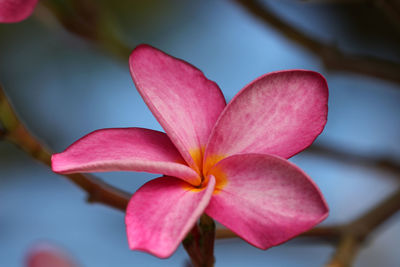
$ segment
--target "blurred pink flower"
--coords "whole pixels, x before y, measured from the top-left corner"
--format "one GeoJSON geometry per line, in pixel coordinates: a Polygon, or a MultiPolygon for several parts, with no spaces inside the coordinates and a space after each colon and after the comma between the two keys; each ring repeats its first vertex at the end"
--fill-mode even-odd
{"type": "Polygon", "coordinates": [[[126,211],[126,221],[128,241],[131,248],[148,252],[162,258],[170,256],[204,212],[256,247],[263,249],[282,243],[311,228],[326,218],[328,214],[328,207],[318,188],[304,172],[286,159],[307,148],[321,132],[326,124],[328,91],[325,79],[316,72],[301,70],[280,71],[263,75],[242,89],[227,106],[224,97],[217,84],[207,79],[202,72],[191,65],[147,45],[140,45],[130,55],[130,70],[137,89],[152,112],[167,133],[139,128],[104,129],[93,132],[74,143],[62,153],[52,155],[52,166],[54,171],[60,173],[118,171],[142,171],[166,175],[145,184],[132,196],[126,211]]]}
{"type": "Polygon", "coordinates": [[[12,23],[19,22],[25,19],[31,15],[38,1],[39,0],[0,0],[0,23],[12,23]]]}
{"type": "Polygon", "coordinates": [[[67,253],[58,247],[47,243],[41,243],[39,244],[35,244],[30,250],[27,257],[26,262],[26,267],[78,267],[67,254],[67,253]]]}

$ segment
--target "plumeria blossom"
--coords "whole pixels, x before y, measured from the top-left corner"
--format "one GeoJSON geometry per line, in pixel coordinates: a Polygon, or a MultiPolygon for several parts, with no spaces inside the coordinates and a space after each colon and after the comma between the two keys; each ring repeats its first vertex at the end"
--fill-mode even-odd
{"type": "Polygon", "coordinates": [[[19,22],[23,20],[24,20],[31,15],[38,1],[39,0],[0,0],[0,23],[12,23],[19,22]]]}
{"type": "Polygon", "coordinates": [[[325,79],[316,72],[301,70],[280,71],[263,75],[242,89],[227,106],[223,95],[217,84],[207,79],[202,72],[188,63],[172,57],[148,45],[140,45],[132,53],[129,61],[132,77],[137,89],[152,112],[167,133],[138,128],[101,129],[91,133],[74,143],[62,153],[52,155],[52,168],[57,173],[123,171],[140,171],[165,174],[145,184],[132,196],[126,211],[126,222],[128,241],[131,248],[148,252],[162,258],[170,256],[204,212],[254,246],[264,249],[280,244],[311,228],[326,218],[328,214],[328,207],[318,188],[306,174],[287,159],[309,146],[322,131],[326,122],[328,91],[325,79]]]}

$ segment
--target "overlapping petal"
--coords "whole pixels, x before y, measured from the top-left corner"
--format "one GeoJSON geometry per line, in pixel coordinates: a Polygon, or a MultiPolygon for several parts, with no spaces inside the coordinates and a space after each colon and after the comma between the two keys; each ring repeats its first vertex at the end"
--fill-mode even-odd
{"type": "Polygon", "coordinates": [[[39,0],[0,0],[0,23],[12,23],[21,21],[25,19],[29,16],[30,16],[32,12],[38,1],[39,0]]]}
{"type": "Polygon", "coordinates": [[[93,132],[82,138],[70,146],[63,152],[52,156],[52,165],[53,171],[61,173],[86,172],[125,171],[141,171],[175,176],[195,185],[200,185],[200,178],[196,172],[187,165],[166,134],[158,131],[140,128],[118,128],[114,129],[104,129],[93,132]]]}
{"type": "Polygon", "coordinates": [[[270,73],[260,77],[241,90],[227,106],[215,126],[212,133],[205,153],[207,160],[205,169],[208,169],[220,159],[231,155],[243,153],[253,153],[272,154],[288,158],[308,147],[322,131],[326,123],[327,113],[328,88],[325,79],[319,73],[302,70],[290,70],[270,73]]]}
{"type": "Polygon", "coordinates": [[[188,63],[170,56],[161,51],[147,45],[140,45],[132,53],[130,57],[130,68],[133,80],[143,99],[189,165],[199,172],[202,167],[203,150],[208,140],[211,131],[216,121],[226,104],[222,93],[217,84],[207,79],[201,71],[188,63]]]}
{"type": "Polygon", "coordinates": [[[198,189],[191,186],[181,180],[171,177],[161,177],[147,183],[143,186],[134,194],[129,203],[126,212],[126,221],[128,240],[130,248],[148,252],[158,257],[163,258],[169,257],[176,249],[180,243],[199,218],[208,204],[213,192],[216,181],[212,178],[204,189],[198,189]]]}
{"type": "Polygon", "coordinates": [[[210,170],[210,175],[216,177],[216,190],[205,212],[210,216],[233,231],[248,242],[259,248],[265,249],[283,242],[311,228],[327,217],[328,213],[328,207],[319,190],[307,175],[297,167],[285,159],[270,155],[254,154],[243,154],[229,157],[222,160],[210,170]]]}

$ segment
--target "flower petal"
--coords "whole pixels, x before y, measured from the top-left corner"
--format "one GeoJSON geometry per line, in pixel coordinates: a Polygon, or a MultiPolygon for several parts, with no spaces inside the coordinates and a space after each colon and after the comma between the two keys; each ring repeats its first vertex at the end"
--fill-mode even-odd
{"type": "Polygon", "coordinates": [[[37,244],[30,250],[26,260],[26,266],[29,267],[78,267],[69,256],[62,249],[50,244],[44,243],[42,244],[37,244]]]}
{"type": "Polygon", "coordinates": [[[201,71],[188,63],[170,56],[148,45],[139,45],[132,53],[130,57],[130,68],[133,80],[139,92],[150,109],[189,165],[199,172],[202,166],[203,151],[209,137],[211,131],[216,121],[226,104],[222,93],[216,83],[207,79],[201,71]]]}
{"type": "Polygon", "coordinates": [[[36,5],[38,0],[0,0],[0,23],[12,23],[21,21],[25,19],[29,16],[30,16],[33,11],[33,10],[36,5]]]}
{"type": "Polygon", "coordinates": [[[201,181],[197,173],[187,165],[166,134],[152,130],[140,128],[119,128],[114,129],[104,129],[95,131],[85,136],[73,144],[63,152],[52,156],[52,170],[59,173],[88,172],[123,171],[140,171],[170,175],[183,179],[195,185],[199,185],[201,181]]]}
{"type": "Polygon", "coordinates": [[[210,168],[219,159],[232,155],[242,153],[253,153],[272,154],[288,158],[308,147],[322,131],[325,125],[327,117],[327,111],[328,89],[326,81],[323,76],[316,72],[301,70],[290,70],[270,73],[260,77],[242,89],[226,107],[212,132],[206,151],[207,162],[205,169],[210,168]]]}
{"type": "Polygon", "coordinates": [[[210,178],[207,187],[202,190],[195,188],[180,180],[173,177],[161,177],[147,183],[138,190],[133,196],[128,205],[126,213],[126,221],[128,241],[130,248],[147,252],[161,258],[169,257],[176,249],[199,218],[208,204],[215,186],[215,180],[210,178]]]}
{"type": "Polygon", "coordinates": [[[229,157],[222,160],[210,170],[210,175],[215,176],[216,182],[215,192],[205,212],[210,216],[233,231],[248,242],[257,247],[263,249],[279,244],[311,228],[326,218],[328,214],[328,207],[318,188],[303,171],[285,159],[271,155],[251,154],[243,154],[229,157]]]}

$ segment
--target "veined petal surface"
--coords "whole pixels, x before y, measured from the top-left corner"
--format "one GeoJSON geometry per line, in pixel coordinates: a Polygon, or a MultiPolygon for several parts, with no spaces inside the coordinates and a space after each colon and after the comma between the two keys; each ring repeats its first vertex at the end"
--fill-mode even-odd
{"type": "Polygon", "coordinates": [[[125,171],[139,171],[169,175],[175,176],[195,185],[199,185],[201,181],[197,173],[187,165],[173,144],[165,133],[147,129],[139,128],[116,128],[112,129],[104,129],[95,131],[87,135],[74,143],[63,152],[52,156],[52,170],[59,173],[88,172],[125,171]]]}
{"type": "Polygon", "coordinates": [[[257,154],[243,154],[229,157],[222,160],[210,170],[210,176],[215,176],[216,181],[216,188],[206,212],[210,216],[234,232],[249,243],[261,249],[266,249],[286,241],[303,232],[308,230],[326,218],[328,214],[328,207],[318,188],[303,171],[285,159],[276,156],[257,154]]]}
{"type": "Polygon", "coordinates": [[[33,10],[36,5],[38,0],[0,0],[0,23],[12,23],[19,22],[25,19],[29,16],[30,16],[33,11],[33,10]]]}
{"type": "Polygon", "coordinates": [[[130,57],[130,68],[133,80],[139,92],[150,109],[159,122],[189,165],[200,173],[202,166],[203,150],[207,142],[212,129],[216,121],[226,104],[222,93],[216,83],[207,79],[201,71],[188,63],[170,56],[159,50],[147,45],[139,45],[132,53],[130,57]]]}
{"type": "Polygon", "coordinates": [[[177,248],[187,234],[199,218],[208,204],[214,189],[215,183],[214,177],[210,179],[206,187],[202,190],[193,187],[181,180],[171,177],[162,177],[153,180],[147,183],[143,186],[134,194],[129,203],[126,212],[126,221],[128,241],[130,248],[147,252],[161,258],[169,257],[177,248]]]}
{"type": "Polygon", "coordinates": [[[301,70],[275,72],[264,75],[252,82],[239,92],[226,107],[213,130],[205,152],[206,164],[206,170],[216,163],[216,159],[221,159],[228,156],[243,153],[251,153],[272,154],[288,158],[308,147],[322,131],[326,123],[327,114],[328,89],[325,78],[316,72],[301,70]]]}

